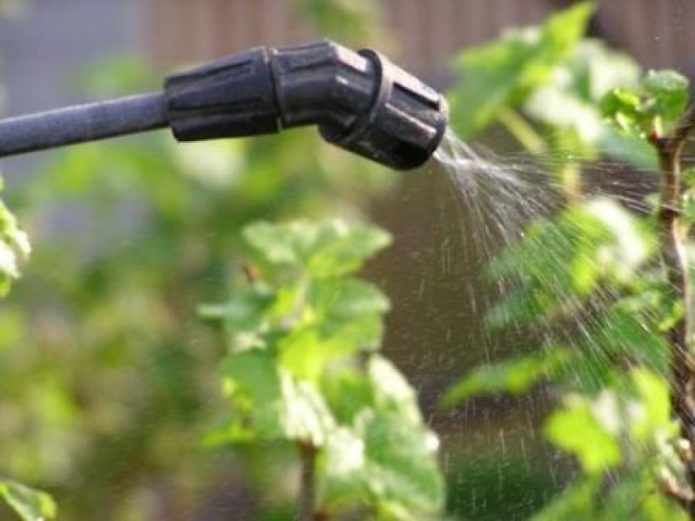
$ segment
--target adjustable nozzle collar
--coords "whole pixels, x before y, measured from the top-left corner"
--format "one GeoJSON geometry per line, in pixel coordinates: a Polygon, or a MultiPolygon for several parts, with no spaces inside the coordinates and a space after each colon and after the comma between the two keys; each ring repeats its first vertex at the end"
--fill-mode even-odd
{"type": "Polygon", "coordinates": [[[321,41],[302,46],[280,49],[261,47],[242,52],[204,66],[166,78],[165,88],[168,119],[176,138],[183,141],[265,134],[300,125],[317,124],[321,134],[326,140],[348,150],[393,168],[404,170],[420,166],[431,156],[441,140],[447,123],[447,105],[441,95],[376,52],[364,49],[356,53],[331,41],[321,41]]]}

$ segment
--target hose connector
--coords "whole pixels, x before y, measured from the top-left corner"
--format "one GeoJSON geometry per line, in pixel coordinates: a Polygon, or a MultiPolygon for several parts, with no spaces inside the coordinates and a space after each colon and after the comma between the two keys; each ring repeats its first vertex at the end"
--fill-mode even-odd
{"type": "Polygon", "coordinates": [[[405,170],[419,167],[431,156],[441,140],[447,123],[447,104],[440,94],[374,51],[362,50],[356,53],[329,40],[285,49],[255,48],[168,78],[164,84],[168,118],[175,137],[181,141],[258,135],[296,126],[316,124],[326,140],[350,151],[396,169],[405,170]]]}

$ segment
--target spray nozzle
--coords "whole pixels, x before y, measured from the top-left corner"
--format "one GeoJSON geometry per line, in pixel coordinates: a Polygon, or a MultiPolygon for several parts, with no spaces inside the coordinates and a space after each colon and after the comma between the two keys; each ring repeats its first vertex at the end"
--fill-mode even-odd
{"type": "Polygon", "coordinates": [[[302,125],[317,124],[321,134],[326,140],[348,150],[396,169],[411,169],[423,164],[432,154],[441,140],[447,121],[447,105],[441,95],[376,52],[369,50],[354,52],[328,40],[291,48],[277,49],[262,47],[249,50],[168,78],[165,85],[168,119],[176,138],[183,141],[262,134],[302,125]]]}

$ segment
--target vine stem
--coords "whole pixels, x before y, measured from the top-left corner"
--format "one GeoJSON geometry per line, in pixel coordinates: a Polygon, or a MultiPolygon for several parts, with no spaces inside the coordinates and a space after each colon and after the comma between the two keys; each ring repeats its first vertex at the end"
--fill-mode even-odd
{"type": "Polygon", "coordinates": [[[531,153],[535,155],[541,155],[546,152],[547,147],[544,140],[533,127],[516,110],[508,108],[503,108],[498,111],[497,116],[498,121],[502,124],[519,143],[531,153]]]}
{"type": "Polygon", "coordinates": [[[298,443],[301,467],[299,498],[298,499],[298,521],[315,521],[316,499],[316,467],[317,449],[313,444],[299,441],[298,443]]]}
{"type": "MultiPolygon", "coordinates": [[[[680,423],[681,437],[689,443],[690,447],[695,447],[695,366],[689,334],[692,319],[688,310],[691,292],[686,248],[687,226],[681,219],[681,153],[689,135],[695,128],[695,106],[690,106],[678,124],[668,136],[653,135],[651,139],[658,152],[661,175],[661,205],[658,216],[662,257],[672,298],[683,305],[684,312],[668,331],[668,340],[671,353],[670,396],[672,412],[680,423]]],[[[671,493],[686,510],[691,520],[695,520],[695,467],[692,461],[685,462],[688,489],[679,494],[671,493]]]]}

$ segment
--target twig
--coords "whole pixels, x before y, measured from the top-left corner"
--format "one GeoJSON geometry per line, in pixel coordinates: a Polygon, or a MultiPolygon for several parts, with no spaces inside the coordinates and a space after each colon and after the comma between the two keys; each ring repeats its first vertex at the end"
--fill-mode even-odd
{"type": "MultiPolygon", "coordinates": [[[[695,447],[695,366],[688,340],[690,321],[688,308],[690,288],[685,242],[687,235],[687,226],[681,219],[680,213],[681,203],[681,153],[689,134],[695,129],[695,107],[691,106],[669,136],[664,137],[655,135],[651,139],[658,152],[662,178],[661,191],[661,205],[659,213],[659,223],[663,262],[674,301],[682,303],[684,307],[684,313],[671,327],[668,332],[668,338],[671,351],[671,380],[670,385],[671,407],[680,424],[681,436],[695,447]]],[[[686,477],[689,489],[686,496],[680,496],[679,502],[689,514],[691,520],[695,520],[695,502],[691,500],[683,501],[683,497],[691,498],[695,489],[695,467],[691,463],[686,465],[686,477]]]]}
{"type": "Polygon", "coordinates": [[[301,466],[301,471],[299,497],[298,512],[298,521],[315,521],[316,499],[316,464],[317,450],[312,443],[298,442],[301,466]]]}

